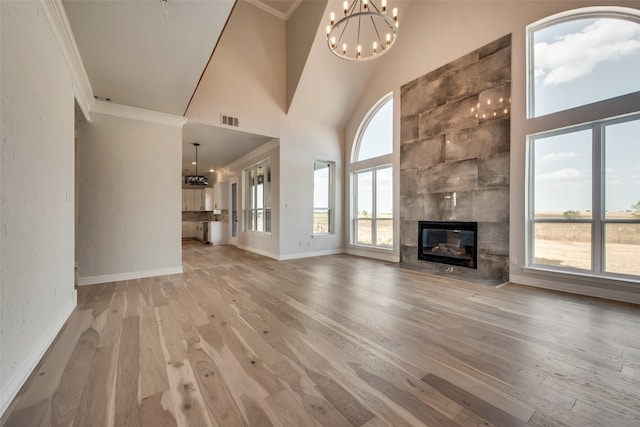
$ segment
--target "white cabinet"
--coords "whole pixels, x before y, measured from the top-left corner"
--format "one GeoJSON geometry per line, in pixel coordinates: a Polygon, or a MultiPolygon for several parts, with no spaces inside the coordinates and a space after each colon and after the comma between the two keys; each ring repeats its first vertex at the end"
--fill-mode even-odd
{"type": "Polygon", "coordinates": [[[205,190],[201,189],[183,189],[183,198],[182,211],[201,211],[208,210],[205,207],[205,190]]]}
{"type": "Polygon", "coordinates": [[[195,224],[197,223],[191,222],[182,222],[182,238],[185,239],[190,239],[194,237],[195,237],[195,224]]]}
{"type": "Polygon", "coordinates": [[[223,182],[214,184],[213,190],[213,209],[228,209],[229,185],[227,182],[223,182]]]}
{"type": "Polygon", "coordinates": [[[203,190],[204,192],[204,209],[202,210],[208,211],[212,211],[215,209],[214,204],[214,188],[213,188],[208,187],[203,190]]]}
{"type": "Polygon", "coordinates": [[[208,242],[213,245],[228,245],[228,228],[227,223],[220,221],[210,221],[209,224],[209,229],[208,242]]]}
{"type": "Polygon", "coordinates": [[[182,223],[182,239],[197,239],[203,242],[204,236],[204,229],[203,222],[198,222],[186,221],[182,223]]]}
{"type": "Polygon", "coordinates": [[[195,228],[195,232],[194,236],[197,240],[204,241],[204,230],[203,223],[201,222],[196,222],[195,224],[194,222],[195,228]]]}
{"type": "Polygon", "coordinates": [[[187,189],[183,189],[183,211],[196,211],[200,204],[196,196],[201,190],[187,189]]]}

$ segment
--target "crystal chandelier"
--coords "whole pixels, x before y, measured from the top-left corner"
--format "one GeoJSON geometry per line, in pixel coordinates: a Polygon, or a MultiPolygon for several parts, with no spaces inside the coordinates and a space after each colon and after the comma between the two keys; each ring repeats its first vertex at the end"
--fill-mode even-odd
{"type": "Polygon", "coordinates": [[[198,151],[199,143],[192,143],[195,147],[196,153],[196,159],[195,164],[196,168],[195,175],[188,175],[184,177],[184,183],[188,185],[195,185],[204,186],[208,185],[208,177],[204,176],[198,175],[197,169],[198,161],[198,151]]]}
{"type": "Polygon", "coordinates": [[[398,30],[397,8],[393,8],[391,17],[387,13],[387,0],[381,0],[380,8],[371,0],[353,0],[350,5],[348,1],[344,1],[343,8],[344,16],[336,22],[334,12],[330,13],[330,25],[327,25],[327,42],[331,52],[341,58],[348,60],[368,60],[373,59],[387,52],[395,42],[398,30]]]}

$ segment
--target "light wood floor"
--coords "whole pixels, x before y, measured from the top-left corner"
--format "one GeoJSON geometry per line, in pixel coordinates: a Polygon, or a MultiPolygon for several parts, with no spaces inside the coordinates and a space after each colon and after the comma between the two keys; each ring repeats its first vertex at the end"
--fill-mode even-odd
{"type": "Polygon", "coordinates": [[[279,262],[229,247],[212,247],[189,241],[183,251],[185,274],[83,287],[78,307],[1,422],[7,426],[248,426],[481,426],[640,426],[640,307],[508,285],[498,289],[446,280],[398,268],[386,263],[343,255],[279,262]]]}

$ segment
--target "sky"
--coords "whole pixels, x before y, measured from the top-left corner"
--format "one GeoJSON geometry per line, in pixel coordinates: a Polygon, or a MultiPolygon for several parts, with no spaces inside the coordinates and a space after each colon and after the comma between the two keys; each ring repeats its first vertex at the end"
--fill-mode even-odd
{"type": "MultiPolygon", "coordinates": [[[[538,116],[640,90],[640,24],[618,19],[597,18],[577,20],[563,25],[537,31],[534,36],[535,64],[534,92],[535,98],[534,113],[538,116]]],[[[535,144],[535,210],[542,211],[591,210],[592,152],[590,131],[579,131],[537,140],[535,144]]],[[[640,119],[633,122],[608,126],[605,132],[605,192],[606,208],[610,211],[625,211],[640,200],[640,119]]]]}

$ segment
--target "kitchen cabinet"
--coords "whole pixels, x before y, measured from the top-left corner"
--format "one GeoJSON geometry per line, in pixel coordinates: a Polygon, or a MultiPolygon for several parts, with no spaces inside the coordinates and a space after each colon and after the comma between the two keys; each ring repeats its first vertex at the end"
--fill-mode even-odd
{"type": "Polygon", "coordinates": [[[201,189],[183,189],[183,198],[182,211],[201,211],[208,210],[205,207],[205,190],[201,189]]]}
{"type": "Polygon", "coordinates": [[[204,242],[204,229],[203,222],[198,222],[186,221],[182,223],[182,239],[196,239],[204,242]]]}
{"type": "Polygon", "coordinates": [[[195,237],[195,224],[197,223],[191,222],[182,222],[182,238],[185,239],[190,239],[194,237],[195,237]]]}
{"type": "Polygon", "coordinates": [[[213,189],[213,209],[228,209],[229,187],[228,182],[215,183],[213,189]]]}
{"type": "Polygon", "coordinates": [[[214,188],[208,187],[203,190],[204,192],[204,209],[202,210],[208,211],[212,211],[217,208],[214,207],[214,188]]]}
{"type": "Polygon", "coordinates": [[[220,221],[211,221],[207,223],[209,228],[208,233],[208,243],[215,245],[228,245],[228,224],[224,222],[220,221]]]}

